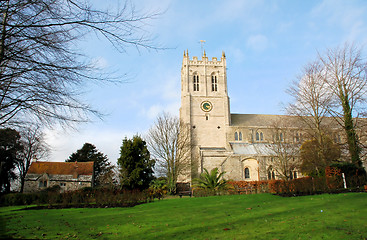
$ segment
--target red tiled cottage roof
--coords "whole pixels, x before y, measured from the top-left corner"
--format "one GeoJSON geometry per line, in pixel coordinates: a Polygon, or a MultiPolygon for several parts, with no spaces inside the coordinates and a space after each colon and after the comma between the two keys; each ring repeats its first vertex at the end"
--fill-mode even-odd
{"type": "Polygon", "coordinates": [[[28,174],[41,174],[46,173],[52,175],[71,175],[75,174],[75,172],[79,175],[93,175],[93,166],[94,162],[32,162],[30,168],[29,166],[28,174]]]}

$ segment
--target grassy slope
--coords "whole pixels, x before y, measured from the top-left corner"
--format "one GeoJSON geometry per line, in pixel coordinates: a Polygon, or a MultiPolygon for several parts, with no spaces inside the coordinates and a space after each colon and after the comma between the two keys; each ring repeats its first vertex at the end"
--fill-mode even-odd
{"type": "Polygon", "coordinates": [[[174,199],[159,201],[130,208],[94,209],[33,210],[11,211],[20,207],[0,208],[0,220],[5,223],[6,230],[1,229],[6,235],[21,238],[42,238],[117,239],[256,239],[367,239],[367,193],[349,193],[349,194],[308,196],[293,198],[284,198],[268,194],[224,196],[219,197],[174,199]]]}

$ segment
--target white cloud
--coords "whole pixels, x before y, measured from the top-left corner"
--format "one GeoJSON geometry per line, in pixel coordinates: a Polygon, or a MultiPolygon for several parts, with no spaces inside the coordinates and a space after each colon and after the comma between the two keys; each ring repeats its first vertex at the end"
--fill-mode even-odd
{"type": "Polygon", "coordinates": [[[366,19],[367,5],[365,4],[354,4],[354,1],[332,0],[324,0],[311,11],[311,19],[316,19],[317,22],[320,16],[324,19],[329,26],[340,26],[344,31],[344,40],[353,41],[357,39],[367,39],[367,17],[366,19]]]}
{"type": "Polygon", "coordinates": [[[249,37],[246,43],[247,47],[256,51],[260,51],[259,52],[266,50],[268,46],[268,40],[266,36],[259,34],[257,35],[253,35],[249,37]]]}
{"type": "Polygon", "coordinates": [[[147,117],[148,119],[155,120],[159,114],[163,112],[167,112],[175,116],[178,116],[179,114],[180,102],[179,100],[177,101],[171,101],[165,104],[155,104],[151,106],[147,109],[142,109],[140,113],[142,117],[147,117]]]}
{"type": "Polygon", "coordinates": [[[51,146],[52,152],[49,160],[52,161],[62,162],[66,160],[73,152],[75,152],[82,147],[84,143],[90,143],[96,146],[99,151],[107,155],[110,161],[114,164],[116,164],[116,161],[119,156],[119,149],[122,143],[123,138],[133,136],[134,133],[128,131],[124,131],[120,129],[102,129],[95,125],[78,131],[72,131],[70,130],[66,131],[61,129],[47,130],[45,138],[46,142],[51,146]]]}
{"type": "Polygon", "coordinates": [[[225,53],[228,58],[229,56],[231,60],[229,61],[233,62],[237,62],[240,63],[244,61],[245,59],[245,54],[244,54],[242,49],[240,48],[234,47],[233,45],[229,45],[224,48],[227,49],[225,53]]]}
{"type": "Polygon", "coordinates": [[[146,116],[150,119],[155,119],[158,115],[160,113],[164,110],[164,107],[161,105],[154,105],[150,107],[145,113],[146,116]]]}

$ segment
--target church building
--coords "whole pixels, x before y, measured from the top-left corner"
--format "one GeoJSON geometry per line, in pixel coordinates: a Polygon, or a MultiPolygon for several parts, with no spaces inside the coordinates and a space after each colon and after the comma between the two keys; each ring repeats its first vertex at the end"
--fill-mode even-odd
{"type": "MultiPolygon", "coordinates": [[[[220,59],[213,57],[210,61],[204,52],[201,60],[194,56],[191,60],[187,50],[183,57],[181,72],[181,97],[180,120],[188,128],[191,139],[191,163],[185,174],[181,175],[178,181],[188,182],[197,177],[203,172],[204,168],[209,171],[214,168],[218,168],[220,172],[225,172],[224,178],[239,181],[251,181],[283,178],[285,174],[287,178],[296,178],[302,176],[297,167],[299,147],[306,137],[302,122],[294,116],[253,114],[231,114],[227,85],[226,58],[224,51],[220,59]],[[282,168],[279,158],[287,159],[287,173],[282,168]]],[[[332,128],[333,124],[329,123],[333,131],[333,140],[340,143],[344,137],[339,135],[340,131],[338,127],[332,128]]]]}

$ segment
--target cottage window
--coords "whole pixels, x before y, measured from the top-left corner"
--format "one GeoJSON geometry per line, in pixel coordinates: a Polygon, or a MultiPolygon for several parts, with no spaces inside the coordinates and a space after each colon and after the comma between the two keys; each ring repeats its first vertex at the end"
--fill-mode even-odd
{"type": "Polygon", "coordinates": [[[249,168],[246,167],[244,171],[245,175],[245,179],[249,179],[250,177],[250,172],[249,168]]]}
{"type": "Polygon", "coordinates": [[[47,181],[45,180],[41,180],[39,183],[39,187],[47,187],[47,181]]]}
{"type": "Polygon", "coordinates": [[[65,187],[66,185],[66,183],[62,183],[64,182],[60,183],[61,188],[62,187],[65,187]]]}

